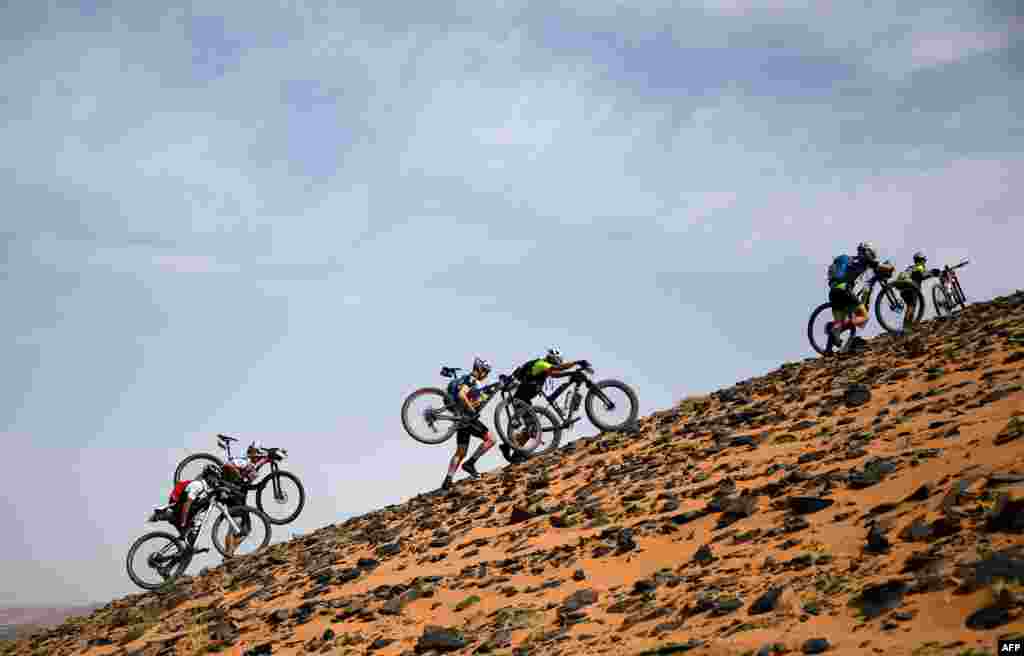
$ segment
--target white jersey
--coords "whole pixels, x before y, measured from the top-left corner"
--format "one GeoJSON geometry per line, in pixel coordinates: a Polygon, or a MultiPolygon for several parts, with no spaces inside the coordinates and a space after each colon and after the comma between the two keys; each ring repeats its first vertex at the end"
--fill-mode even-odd
{"type": "Polygon", "coordinates": [[[210,489],[207,483],[202,480],[194,480],[189,482],[182,492],[182,496],[186,499],[192,500],[194,501],[204,497],[209,493],[210,489]]]}

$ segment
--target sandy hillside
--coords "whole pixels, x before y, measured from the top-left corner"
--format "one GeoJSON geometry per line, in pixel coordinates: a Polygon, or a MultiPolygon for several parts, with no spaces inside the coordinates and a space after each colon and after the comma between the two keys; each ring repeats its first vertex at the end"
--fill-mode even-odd
{"type": "Polygon", "coordinates": [[[971,306],[955,320],[926,322],[914,338],[879,337],[845,359],[809,359],[644,418],[633,431],[580,439],[558,452],[457,485],[449,494],[434,493],[335,525],[177,583],[169,591],[127,597],[40,635],[7,646],[8,654],[156,655],[231,654],[434,654],[577,655],[821,653],[907,655],[995,653],[995,638],[1024,632],[1024,294],[971,306]]]}

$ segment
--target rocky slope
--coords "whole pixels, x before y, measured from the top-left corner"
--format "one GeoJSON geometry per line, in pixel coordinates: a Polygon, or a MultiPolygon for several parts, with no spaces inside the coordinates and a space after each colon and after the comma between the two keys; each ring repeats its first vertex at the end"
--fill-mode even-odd
{"type": "Polygon", "coordinates": [[[232,654],[610,654],[750,654],[801,653],[914,655],[995,653],[996,637],[1024,632],[1024,294],[971,306],[956,320],[926,322],[913,338],[880,337],[843,359],[809,359],[646,417],[631,431],[581,439],[553,454],[458,485],[449,494],[432,493],[327,528],[181,581],[165,592],[130,596],[6,649],[7,654],[188,655],[220,651],[232,654]]]}
{"type": "Polygon", "coordinates": [[[83,606],[65,607],[54,606],[50,607],[43,606],[21,607],[0,607],[0,640],[26,635],[37,632],[45,627],[58,624],[70,617],[84,615],[101,606],[101,603],[83,606]]]}

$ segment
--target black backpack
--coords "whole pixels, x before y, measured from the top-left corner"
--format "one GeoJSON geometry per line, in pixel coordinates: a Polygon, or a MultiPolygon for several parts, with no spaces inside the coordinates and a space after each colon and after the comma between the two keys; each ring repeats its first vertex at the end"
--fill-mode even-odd
{"type": "Polygon", "coordinates": [[[516,368],[512,373],[512,377],[521,382],[526,381],[529,377],[529,371],[539,359],[534,358],[516,368]]]}

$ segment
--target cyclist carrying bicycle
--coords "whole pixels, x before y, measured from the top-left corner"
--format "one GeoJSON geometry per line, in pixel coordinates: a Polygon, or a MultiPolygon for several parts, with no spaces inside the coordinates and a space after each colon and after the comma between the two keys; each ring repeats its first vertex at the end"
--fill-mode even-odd
{"type": "Polygon", "coordinates": [[[839,343],[841,333],[852,327],[859,328],[868,321],[868,308],[852,291],[862,275],[870,269],[881,275],[891,274],[895,267],[889,262],[879,262],[875,248],[868,242],[861,242],[857,247],[857,256],[842,255],[835,257],[828,271],[829,301],[832,305],[833,321],[826,324],[828,339],[826,350],[831,351],[835,344],[839,343]]]}
{"type": "Polygon", "coordinates": [[[462,469],[475,479],[481,476],[475,467],[476,462],[490,449],[494,446],[495,442],[489,430],[476,416],[476,409],[481,401],[478,383],[486,378],[491,370],[491,363],[477,356],[474,360],[471,373],[456,378],[449,385],[449,393],[460,411],[473,415],[472,421],[459,429],[456,437],[457,441],[456,451],[450,461],[447,473],[440,488],[447,490],[452,486],[454,475],[461,462],[462,469]],[[463,463],[472,436],[483,440],[472,456],[463,463]]]}
{"type": "MultiPolygon", "coordinates": [[[[193,527],[196,514],[208,506],[209,497],[216,487],[223,484],[223,473],[218,466],[212,464],[205,467],[197,479],[180,481],[173,489],[169,497],[167,509],[171,512],[170,521],[177,529],[183,539],[193,527]]],[[[242,538],[229,531],[225,541],[228,554],[233,554],[242,538]]],[[[243,533],[248,531],[248,514],[241,518],[243,533]]]]}
{"type": "Polygon", "coordinates": [[[916,295],[912,289],[908,289],[906,285],[911,284],[919,291],[924,280],[934,277],[938,277],[941,273],[940,269],[933,268],[929,270],[926,266],[927,258],[920,250],[913,255],[913,264],[909,266],[897,276],[897,281],[903,283],[900,287],[900,293],[906,305],[904,320],[904,325],[910,326],[916,314],[916,295]]]}
{"type": "MultiPolygon", "coordinates": [[[[570,376],[573,372],[569,370],[577,366],[585,366],[589,363],[585,360],[565,362],[559,349],[551,347],[543,357],[531,360],[523,364],[513,372],[513,376],[520,381],[513,398],[530,404],[534,398],[540,394],[546,381],[550,378],[560,378],[570,376]]],[[[499,447],[502,453],[509,462],[514,464],[525,460],[529,457],[514,451],[506,444],[502,443],[499,447]]]]}

